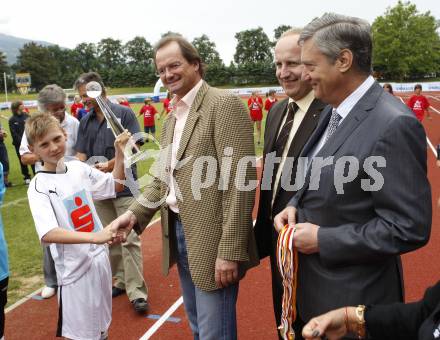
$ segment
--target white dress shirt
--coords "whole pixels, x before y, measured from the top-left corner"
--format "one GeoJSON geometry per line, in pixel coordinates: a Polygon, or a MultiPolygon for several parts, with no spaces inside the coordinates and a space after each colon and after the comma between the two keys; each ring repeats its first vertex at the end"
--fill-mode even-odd
{"type": "Polygon", "coordinates": [[[170,172],[169,191],[166,199],[166,203],[174,213],[179,213],[179,209],[177,203],[173,173],[177,162],[176,158],[185,124],[191,107],[198,92],[203,83],[202,79],[182,98],[174,97],[170,104],[173,108],[172,114],[175,116],[176,120],[173,136],[172,149],[172,154],[170,168],[170,172]]]}

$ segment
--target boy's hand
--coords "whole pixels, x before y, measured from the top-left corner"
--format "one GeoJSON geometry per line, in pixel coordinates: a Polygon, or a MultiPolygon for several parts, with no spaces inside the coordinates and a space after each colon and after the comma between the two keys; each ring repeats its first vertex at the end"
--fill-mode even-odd
{"type": "Polygon", "coordinates": [[[137,221],[135,215],[131,211],[127,211],[121,215],[109,224],[105,229],[110,228],[114,241],[125,242],[128,235],[137,221]]]}
{"type": "Polygon", "coordinates": [[[107,227],[102,230],[93,234],[93,242],[91,243],[99,244],[103,244],[111,242],[113,239],[113,234],[112,230],[108,227],[107,227]]]}
{"type": "Polygon", "coordinates": [[[131,136],[131,133],[126,130],[117,136],[114,143],[115,149],[118,149],[123,152],[131,136]]]}

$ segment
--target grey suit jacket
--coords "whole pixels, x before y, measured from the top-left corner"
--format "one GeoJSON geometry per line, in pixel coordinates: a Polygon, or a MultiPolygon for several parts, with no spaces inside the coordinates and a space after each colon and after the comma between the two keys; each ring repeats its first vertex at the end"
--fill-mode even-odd
{"type": "MultiPolygon", "coordinates": [[[[304,186],[288,204],[297,207],[297,222],[309,222],[320,226],[318,233],[319,253],[308,255],[300,254],[299,258],[297,298],[300,317],[305,321],[314,316],[335,308],[347,305],[389,303],[403,299],[403,288],[400,255],[423,246],[429,239],[431,223],[431,194],[427,176],[427,149],[424,129],[407,107],[383,90],[376,82],[359,101],[315,157],[334,157],[332,164],[322,168],[318,189],[312,189],[310,183],[316,180],[316,176],[312,176],[309,168],[304,186]],[[335,186],[335,163],[344,161],[343,156],[354,156],[359,162],[359,172],[352,181],[343,185],[343,193],[336,193],[340,186],[335,186]],[[382,156],[387,165],[373,163],[367,166],[369,156],[382,156]],[[384,185],[378,190],[373,190],[381,181],[382,175],[384,185]]],[[[327,127],[332,108],[323,110],[318,126],[303,150],[302,156],[307,156],[316,144],[327,127]]],[[[341,173],[347,173],[347,166],[341,173]]]]}

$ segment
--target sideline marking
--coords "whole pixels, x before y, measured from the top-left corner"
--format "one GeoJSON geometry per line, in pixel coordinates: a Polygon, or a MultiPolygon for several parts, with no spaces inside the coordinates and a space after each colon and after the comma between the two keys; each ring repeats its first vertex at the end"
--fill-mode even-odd
{"type": "Polygon", "coordinates": [[[7,313],[24,303],[30,299],[35,295],[39,294],[42,291],[43,287],[40,288],[29,294],[23,298],[19,300],[7,308],[5,309],[5,313],[7,313]]]}
{"type": "Polygon", "coordinates": [[[436,150],[431,142],[428,137],[426,137],[427,141],[427,142],[433,153],[436,159],[437,159],[437,154],[436,150]]]}
{"type": "Polygon", "coordinates": [[[13,205],[16,205],[24,201],[27,201],[28,200],[27,195],[26,197],[20,198],[10,202],[3,204],[2,207],[3,208],[13,205]]]}
{"type": "Polygon", "coordinates": [[[432,106],[428,107],[433,110],[438,114],[440,114],[440,111],[439,111],[435,108],[432,106]]]}
{"type": "Polygon", "coordinates": [[[180,298],[176,300],[174,304],[162,315],[160,319],[156,321],[153,325],[139,340],[145,340],[150,339],[150,338],[162,325],[180,306],[183,302],[183,297],[181,296],[180,298]]]}

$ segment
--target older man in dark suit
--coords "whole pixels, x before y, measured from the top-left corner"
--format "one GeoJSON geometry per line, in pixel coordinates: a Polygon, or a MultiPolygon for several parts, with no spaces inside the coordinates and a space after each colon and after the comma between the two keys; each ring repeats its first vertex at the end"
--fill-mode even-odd
{"type": "Polygon", "coordinates": [[[295,183],[297,164],[297,159],[304,145],[315,128],[321,112],[325,105],[314,97],[311,85],[307,82],[301,80],[303,68],[301,61],[301,48],[298,44],[300,30],[289,30],[282,35],[275,46],[275,54],[276,76],[288,97],[274,105],[269,112],[266,123],[264,141],[264,164],[263,179],[261,186],[258,216],[254,230],[256,236],[260,259],[270,255],[271,263],[273,300],[275,317],[278,326],[280,324],[282,295],[283,291],[282,280],[276,264],[276,246],[278,233],[273,226],[273,217],[283,209],[297,191],[287,187],[286,182],[295,183]],[[275,162],[275,156],[280,158],[275,162]]]}
{"type": "Polygon", "coordinates": [[[309,159],[303,187],[275,219],[276,228],[280,230],[287,222],[294,230],[294,244],[299,253],[297,301],[299,319],[304,321],[329,310],[347,305],[389,303],[403,300],[403,286],[400,255],[423,246],[429,239],[431,223],[431,194],[426,171],[427,148],[424,129],[407,107],[385,92],[371,76],[372,43],[369,24],[361,19],[334,14],[326,14],[307,25],[302,32],[299,41],[302,48],[301,60],[304,65],[303,78],[312,85],[316,96],[330,105],[323,111],[319,124],[301,153],[309,159]]]}

